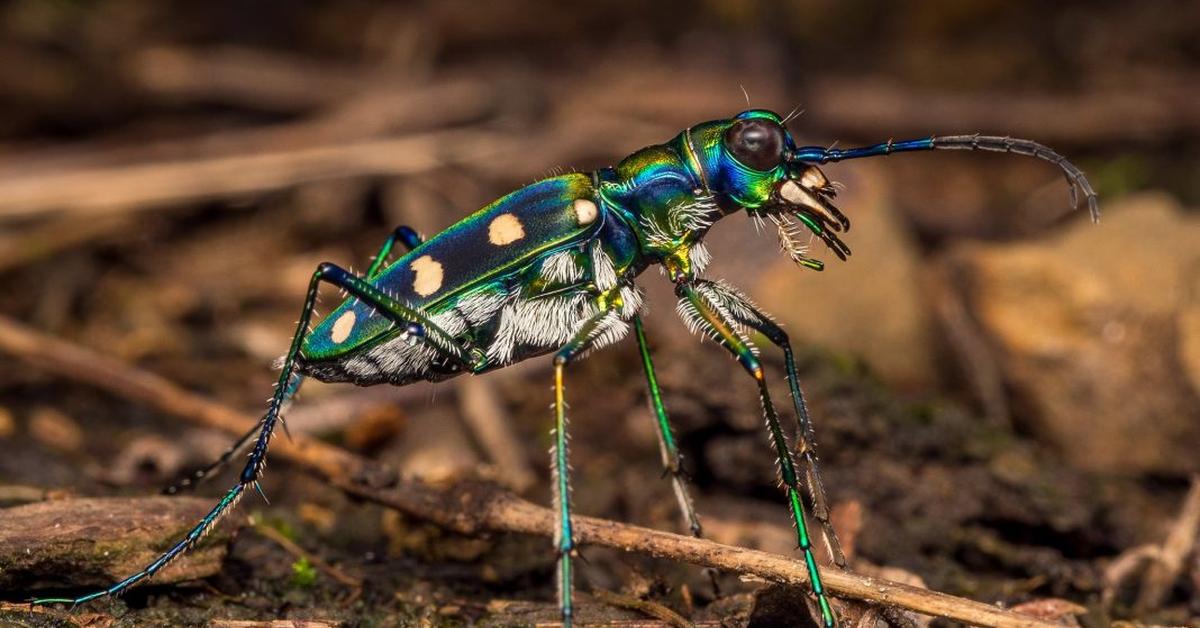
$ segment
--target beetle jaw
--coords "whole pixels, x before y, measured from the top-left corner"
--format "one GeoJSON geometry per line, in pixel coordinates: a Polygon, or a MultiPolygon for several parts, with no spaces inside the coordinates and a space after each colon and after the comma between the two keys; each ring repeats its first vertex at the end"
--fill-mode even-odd
{"type": "Polygon", "coordinates": [[[841,259],[845,260],[850,254],[850,248],[836,235],[849,229],[850,221],[832,202],[837,190],[820,169],[811,165],[805,165],[792,169],[776,184],[768,202],[757,208],[748,208],[748,212],[757,219],[766,218],[776,225],[781,249],[799,265],[816,270],[822,270],[825,264],[808,256],[808,235],[816,236],[841,259]]]}

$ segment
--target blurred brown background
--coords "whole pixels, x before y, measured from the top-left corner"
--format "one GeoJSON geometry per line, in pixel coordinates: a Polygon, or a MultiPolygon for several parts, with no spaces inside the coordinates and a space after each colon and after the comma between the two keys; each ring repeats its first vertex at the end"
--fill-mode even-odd
{"type": "MultiPolygon", "coordinates": [[[[941,590],[1006,605],[1061,597],[1078,605],[1085,626],[1125,619],[1200,626],[1200,578],[1194,524],[1179,513],[1200,459],[1200,223],[1200,2],[1123,3],[783,1],[674,3],[258,2],[23,0],[0,4],[0,313],[251,411],[268,395],[312,269],[322,260],[363,268],[393,226],[405,223],[432,234],[501,194],[560,169],[595,169],[695,123],[753,107],[803,111],[789,127],[803,143],[851,145],[932,134],[1004,133],[1047,143],[1082,167],[1100,193],[1104,220],[1096,227],[1070,208],[1066,185],[1053,166],[1033,159],[959,152],[902,156],[830,166],[829,175],[847,186],[838,203],[855,224],[846,239],[856,255],[817,274],[794,267],[742,216],[723,221],[708,238],[717,260],[709,274],[737,283],[787,326],[800,351],[837,522],[858,570],[891,569],[941,590]],[[1152,559],[1172,530],[1186,542],[1163,564],[1152,559]]],[[[241,508],[369,584],[349,601],[343,586],[253,532],[243,531],[197,585],[151,585],[93,610],[134,623],[306,617],[358,623],[516,623],[554,618],[550,547],[538,538],[465,539],[359,504],[280,462],[264,480],[272,506],[253,498],[241,508]]],[[[530,364],[475,380],[388,390],[307,384],[289,425],[433,478],[483,475],[545,503],[550,381],[544,364],[530,364]]],[[[229,439],[8,359],[0,364],[0,506],[60,495],[145,495],[220,454],[229,439]]],[[[670,287],[652,270],[641,280],[652,296],[648,324],[666,394],[710,538],[786,553],[792,543],[752,385],[718,349],[689,336],[674,315],[670,287]]],[[[679,524],[668,481],[663,479],[633,343],[628,340],[570,372],[577,511],[671,529],[679,524]]],[[[696,568],[594,550],[582,570],[581,587],[619,590],[704,620],[777,626],[763,587],[726,575],[717,600],[696,568]]],[[[37,587],[76,590],[109,578],[62,569],[6,575],[0,547],[0,596],[19,601],[37,587]]],[[[223,476],[200,492],[212,496],[231,480],[223,476]]],[[[640,617],[596,603],[591,612],[640,617]]],[[[780,381],[779,356],[763,351],[780,381]]]]}

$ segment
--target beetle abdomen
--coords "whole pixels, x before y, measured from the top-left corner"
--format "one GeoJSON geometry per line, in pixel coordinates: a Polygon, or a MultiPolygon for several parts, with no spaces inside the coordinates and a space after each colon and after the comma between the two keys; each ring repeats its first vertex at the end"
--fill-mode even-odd
{"type": "MultiPolygon", "coordinates": [[[[441,232],[394,262],[370,281],[398,301],[430,313],[448,311],[457,300],[533,263],[541,256],[591,237],[604,222],[604,212],[597,203],[591,176],[584,174],[570,174],[543,180],[509,194],[441,232]]],[[[304,343],[301,354],[306,361],[317,362],[338,358],[351,358],[361,350],[378,343],[397,333],[391,321],[369,305],[351,297],[315,327],[304,343]]]]}

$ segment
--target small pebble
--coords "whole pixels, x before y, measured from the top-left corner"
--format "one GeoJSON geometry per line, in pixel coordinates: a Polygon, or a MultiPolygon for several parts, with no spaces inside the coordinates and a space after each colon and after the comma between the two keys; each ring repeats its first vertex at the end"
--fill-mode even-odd
{"type": "Polygon", "coordinates": [[[331,509],[312,502],[303,502],[298,509],[298,514],[302,521],[314,527],[324,534],[332,532],[337,522],[337,514],[331,509]]]}
{"type": "Polygon", "coordinates": [[[345,429],[343,435],[345,445],[353,450],[361,452],[370,451],[383,445],[403,431],[406,417],[397,405],[389,403],[372,406],[365,410],[349,425],[345,429]]]}
{"type": "Polygon", "coordinates": [[[77,422],[69,416],[56,409],[48,407],[42,407],[34,411],[30,418],[29,431],[33,439],[55,450],[73,453],[81,450],[84,442],[84,433],[77,422]]]}
{"type": "Polygon", "coordinates": [[[11,411],[4,407],[0,407],[0,438],[8,438],[15,434],[16,430],[16,423],[13,415],[11,411]]]}
{"type": "Polygon", "coordinates": [[[108,480],[121,485],[156,484],[178,475],[183,467],[186,455],[179,444],[157,435],[140,435],[131,439],[109,465],[108,480]]]}

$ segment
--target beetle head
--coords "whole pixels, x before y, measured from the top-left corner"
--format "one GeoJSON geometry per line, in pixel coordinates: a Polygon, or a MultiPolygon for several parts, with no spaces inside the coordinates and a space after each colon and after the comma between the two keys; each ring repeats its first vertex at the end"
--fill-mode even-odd
{"type": "Polygon", "coordinates": [[[837,190],[818,167],[795,159],[796,146],[779,115],[771,111],[754,109],[743,112],[723,123],[718,137],[715,132],[709,135],[704,152],[708,157],[706,170],[712,182],[713,191],[720,195],[723,204],[743,208],[757,221],[770,220],[776,225],[781,247],[798,264],[820,271],[824,264],[807,257],[807,232],[815,235],[842,260],[850,254],[849,248],[834,234],[849,229],[849,220],[831,203],[837,190]]]}

